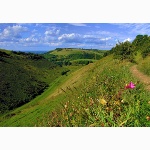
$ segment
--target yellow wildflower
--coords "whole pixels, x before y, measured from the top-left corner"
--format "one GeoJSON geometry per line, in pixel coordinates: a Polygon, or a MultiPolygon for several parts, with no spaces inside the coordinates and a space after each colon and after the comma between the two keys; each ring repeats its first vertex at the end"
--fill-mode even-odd
{"type": "Polygon", "coordinates": [[[100,100],[100,104],[105,105],[107,104],[106,100],[103,98],[101,99],[100,100]]]}
{"type": "Polygon", "coordinates": [[[150,121],[150,116],[148,116],[146,117],[147,121],[150,121]]]}

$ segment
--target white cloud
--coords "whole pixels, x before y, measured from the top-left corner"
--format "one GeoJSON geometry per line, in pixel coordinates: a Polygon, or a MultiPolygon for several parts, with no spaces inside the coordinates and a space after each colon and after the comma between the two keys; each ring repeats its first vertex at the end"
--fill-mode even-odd
{"type": "Polygon", "coordinates": [[[126,38],[128,39],[123,40],[123,42],[129,41],[129,42],[133,40],[130,38],[126,38]]]}
{"type": "Polygon", "coordinates": [[[38,39],[33,37],[27,37],[29,38],[20,39],[20,42],[24,42],[22,43],[26,42],[30,43],[31,42],[38,42],[38,39]]]}
{"type": "Polygon", "coordinates": [[[59,42],[52,42],[48,43],[44,43],[50,46],[59,46],[63,43],[59,42]]]}
{"type": "Polygon", "coordinates": [[[54,32],[50,31],[47,31],[43,34],[48,35],[50,35],[54,32]]]}
{"type": "Polygon", "coordinates": [[[106,44],[106,41],[110,40],[112,38],[110,37],[103,38],[99,36],[88,34],[83,35],[75,33],[70,33],[72,34],[62,34],[62,35],[58,37],[58,40],[63,42],[66,43],[75,43],[80,44],[78,43],[82,44],[81,43],[91,44],[89,43],[94,44],[99,44],[97,45],[102,44],[106,44]]]}
{"type": "Polygon", "coordinates": [[[60,29],[53,28],[51,29],[46,30],[44,34],[47,36],[55,36],[59,35],[60,31],[60,29]]]}
{"type": "Polygon", "coordinates": [[[12,40],[15,38],[21,38],[21,33],[27,31],[28,30],[27,27],[23,27],[20,25],[14,25],[16,26],[11,26],[13,27],[9,26],[6,28],[0,33],[1,39],[7,39],[5,38],[12,40]]]}
{"type": "Polygon", "coordinates": [[[58,24],[30,24],[32,25],[24,24],[14,24],[10,25],[10,24],[1,27],[0,34],[0,42],[7,42],[5,43],[17,46],[35,46],[39,47],[39,45],[42,46],[60,46],[60,45],[64,47],[72,46],[77,47],[92,47],[90,48],[112,46],[108,44],[111,42],[113,43],[116,38],[121,40],[122,42],[126,37],[127,39],[128,35],[124,37],[120,37],[122,36],[120,32],[114,32],[114,30],[110,30],[98,29],[94,30],[91,25],[88,24],[76,23],[71,26],[68,24],[62,26],[58,24]],[[89,28],[84,28],[84,30],[79,30],[82,28],[78,27],[77,28],[74,26],[86,26],[89,28]],[[68,27],[65,26],[67,25],[68,27]]]}
{"type": "Polygon", "coordinates": [[[83,38],[94,38],[96,36],[89,34],[85,35],[83,35],[83,38]]]}
{"type": "Polygon", "coordinates": [[[111,37],[108,37],[104,38],[100,39],[100,40],[105,41],[107,41],[111,39],[111,37]]]}
{"type": "Polygon", "coordinates": [[[72,33],[70,34],[63,34],[59,37],[58,38],[59,41],[63,41],[66,42],[64,41],[68,42],[66,41],[77,40],[78,41],[80,37],[81,39],[81,35],[80,34],[72,33]]]}

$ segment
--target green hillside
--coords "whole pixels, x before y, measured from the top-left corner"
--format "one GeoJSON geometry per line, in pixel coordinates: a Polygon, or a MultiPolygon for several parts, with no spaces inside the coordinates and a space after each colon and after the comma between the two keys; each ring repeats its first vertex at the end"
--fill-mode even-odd
{"type": "Polygon", "coordinates": [[[48,52],[55,55],[67,56],[73,54],[81,54],[82,55],[86,53],[89,54],[95,54],[103,56],[102,55],[107,51],[105,50],[98,50],[94,49],[96,50],[92,49],[82,49],[68,48],[63,48],[65,49],[61,48],[63,49],[59,48],[56,48],[55,50],[48,52]]]}
{"type": "MultiPolygon", "coordinates": [[[[83,58],[83,53],[81,49],[82,55],[76,48],[75,50],[61,49],[57,49],[46,54],[38,56],[32,56],[32,59],[34,58],[43,57],[38,60],[32,60],[28,58],[32,64],[32,68],[30,65],[30,72],[35,72],[34,78],[38,77],[35,83],[39,81],[43,83],[50,83],[50,86],[45,89],[42,93],[31,100],[27,103],[17,108],[7,112],[0,116],[0,126],[22,126],[57,127],[150,127],[150,69],[149,64],[150,60],[149,41],[150,37],[145,35],[138,35],[132,43],[127,41],[125,42],[119,43],[109,51],[103,53],[103,57],[85,65],[74,65],[73,62],[84,59],[88,61],[93,59],[91,55],[85,55],[91,58],[83,58]],[[39,65],[41,59],[46,64],[54,64],[56,67],[51,68],[47,74],[43,75],[44,71],[48,71],[43,65],[39,65]],[[54,79],[52,82],[48,76],[54,75],[54,79]],[[63,64],[68,60],[72,64],[63,64]],[[64,62],[59,65],[58,61],[64,62]],[[36,73],[37,69],[41,74],[36,73]],[[55,70],[58,73],[56,78],[55,70]],[[76,54],[72,56],[74,50],[76,54]]],[[[18,54],[11,54],[10,53],[2,53],[1,63],[8,63],[13,55],[18,58],[18,54]]],[[[24,57],[21,54],[21,59],[14,59],[16,63],[12,62],[19,68],[19,62],[22,62],[24,57]]],[[[97,54],[97,51],[93,52],[97,54]]],[[[7,65],[5,68],[9,68],[7,65]]],[[[19,72],[13,74],[19,74],[19,72]]]]}
{"type": "Polygon", "coordinates": [[[83,64],[81,65],[86,65],[95,61],[101,59],[106,51],[107,50],[101,50],[83,49],[67,48],[56,48],[55,50],[51,51],[50,51],[45,54],[44,55],[45,58],[51,61],[55,61],[59,64],[64,65],[78,65],[83,64]]]}
{"type": "Polygon", "coordinates": [[[15,110],[9,114],[2,116],[0,124],[2,126],[150,126],[150,122],[147,120],[150,114],[149,107],[150,92],[144,89],[144,84],[136,78],[133,75],[130,70],[132,63],[125,61],[121,62],[113,59],[112,55],[104,58],[96,62],[83,67],[75,72],[71,73],[67,76],[63,76],[57,81],[52,89],[46,92],[46,90],[43,94],[27,104],[15,110]],[[125,89],[124,87],[131,81],[136,85],[136,89],[125,89]]]}
{"type": "Polygon", "coordinates": [[[61,75],[61,73],[66,71],[66,68],[59,67],[59,66],[54,63],[47,60],[42,56],[30,53],[19,52],[11,51],[0,49],[0,77],[1,81],[0,88],[0,114],[6,112],[22,105],[30,101],[38,95],[42,93],[45,89],[49,87],[53,81],[54,80],[61,75]]]}

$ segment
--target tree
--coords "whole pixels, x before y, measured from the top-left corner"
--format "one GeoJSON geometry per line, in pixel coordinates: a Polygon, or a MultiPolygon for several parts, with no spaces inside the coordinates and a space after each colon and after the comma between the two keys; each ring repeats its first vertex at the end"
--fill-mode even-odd
{"type": "Polygon", "coordinates": [[[131,43],[128,41],[124,42],[121,43],[119,42],[120,43],[115,45],[117,46],[112,49],[112,50],[114,53],[114,57],[117,58],[122,59],[120,60],[128,59],[132,61],[134,53],[134,50],[131,43]]]}

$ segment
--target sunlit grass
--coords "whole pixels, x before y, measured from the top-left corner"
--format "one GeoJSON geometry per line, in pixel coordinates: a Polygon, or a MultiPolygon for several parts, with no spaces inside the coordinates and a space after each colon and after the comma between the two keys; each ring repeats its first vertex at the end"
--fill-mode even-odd
{"type": "Polygon", "coordinates": [[[150,76],[150,56],[147,56],[144,60],[140,61],[138,65],[138,69],[144,73],[150,76]]]}

